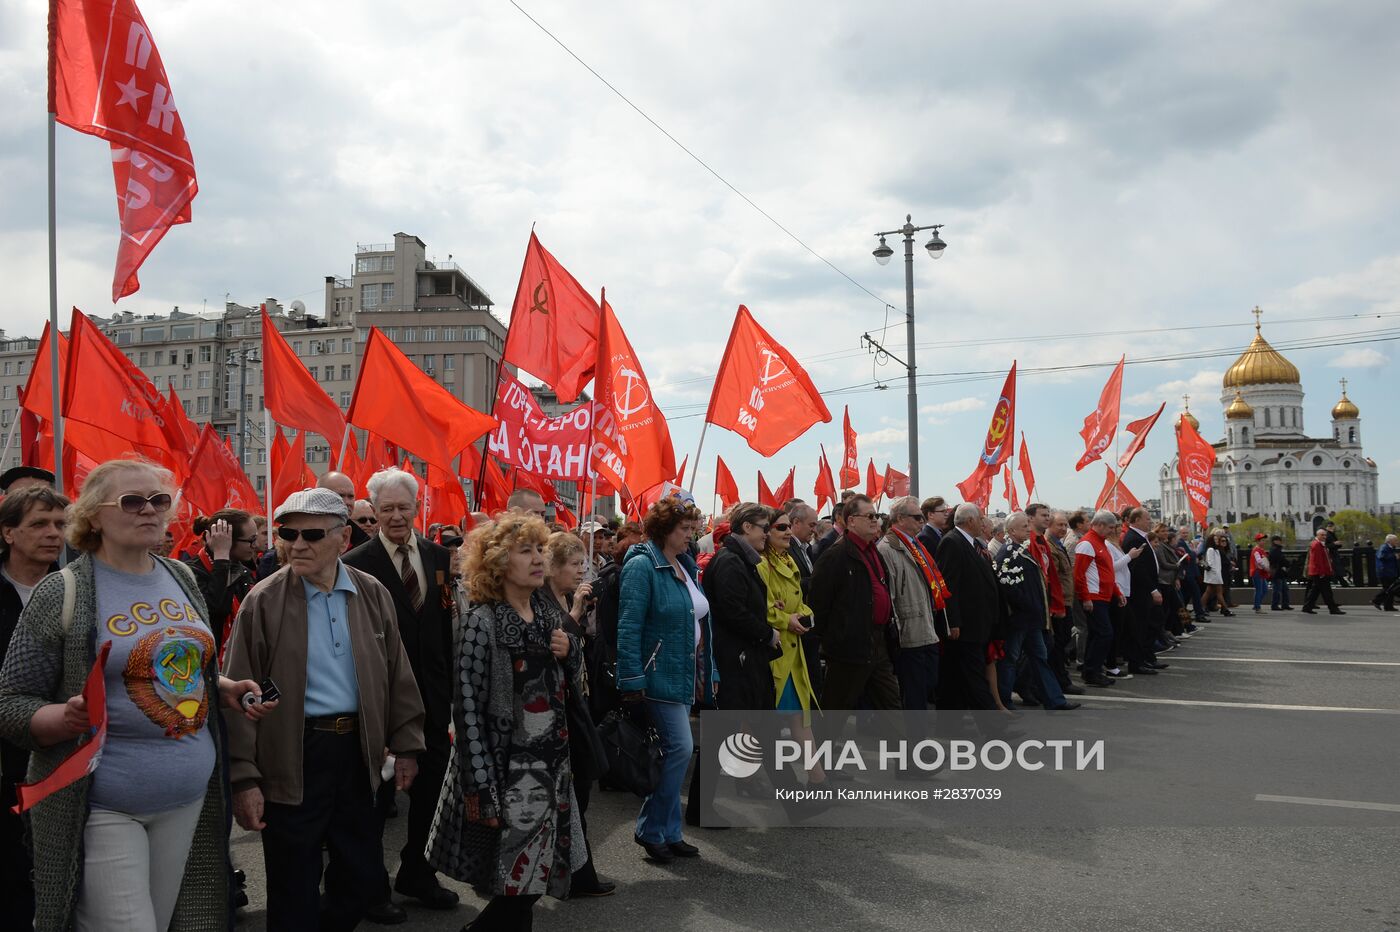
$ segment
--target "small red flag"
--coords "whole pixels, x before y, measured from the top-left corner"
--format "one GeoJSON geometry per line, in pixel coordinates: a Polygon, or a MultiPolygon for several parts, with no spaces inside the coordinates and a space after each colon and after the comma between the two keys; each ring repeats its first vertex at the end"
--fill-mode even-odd
{"type": "Polygon", "coordinates": [[[758,503],[766,506],[775,508],[779,506],[779,502],[774,492],[770,489],[763,476],[760,469],[757,474],[758,492],[758,503]]]}
{"type": "Polygon", "coordinates": [[[741,500],[739,494],[736,482],[731,472],[721,457],[717,456],[715,495],[719,497],[721,510],[726,512],[741,500]]]}
{"type": "Polygon", "coordinates": [[[836,500],[836,488],[831,468],[824,450],[824,446],[820,445],[820,455],[817,475],[813,491],[819,512],[825,502],[834,504],[836,500]]]}
{"type": "Polygon", "coordinates": [[[346,428],[345,418],[339,407],[312,376],[278,330],[264,308],[261,315],[264,373],[265,406],[277,424],[303,431],[310,430],[322,436],[338,453],[346,428]]]}
{"type": "Polygon", "coordinates": [[[893,499],[904,497],[910,494],[910,483],[909,476],[895,469],[891,465],[887,464],[882,485],[884,495],[893,499]]]}
{"type": "Polygon", "coordinates": [[[168,387],[167,400],[167,409],[170,413],[171,420],[178,429],[185,442],[185,446],[181,452],[189,455],[198,441],[200,430],[189,418],[172,384],[168,387]]]}
{"type": "Polygon", "coordinates": [[[211,424],[205,423],[191,453],[189,463],[189,475],[184,484],[182,498],[200,512],[210,514],[225,507],[236,507],[256,513],[260,507],[259,497],[248,482],[241,466],[211,424]]]}
{"type": "Polygon", "coordinates": [[[426,461],[450,472],[458,453],[494,427],[495,420],[463,403],[416,366],[376,328],[371,328],[348,416],[349,422],[373,432],[426,461]]]}
{"type": "Polygon", "coordinates": [[[1146,438],[1164,410],[1165,402],[1163,402],[1154,414],[1128,423],[1125,429],[1133,435],[1133,439],[1118,460],[1119,471],[1124,471],[1145,444],[1146,438]]]}
{"type": "Polygon", "coordinates": [[[569,404],[576,400],[583,387],[594,375],[601,311],[599,306],[575,279],[541,244],[532,230],[513,306],[502,360],[531,373],[553,388],[560,403],[569,404]]]}
{"type": "Polygon", "coordinates": [[[882,497],[884,489],[884,478],[882,474],[878,474],[875,470],[873,458],[867,464],[865,493],[874,503],[882,497]]]}
{"type": "Polygon", "coordinates": [[[844,446],[842,464],[839,475],[841,489],[848,489],[855,488],[860,479],[857,446],[857,435],[851,425],[848,406],[845,407],[843,417],[843,430],[844,446]]]}
{"type": "Polygon", "coordinates": [[[1096,510],[1105,509],[1120,515],[1124,509],[1140,507],[1141,503],[1114,472],[1111,466],[1105,462],[1106,474],[1104,484],[1100,492],[1095,506],[1096,510]]]}
{"type": "Polygon", "coordinates": [[[1212,498],[1213,470],[1216,460],[1216,452],[1213,446],[1204,440],[1183,414],[1178,420],[1176,431],[1178,448],[1177,471],[1196,523],[1205,523],[1212,498]]]}
{"type": "Polygon", "coordinates": [[[818,422],[829,423],[832,417],[819,392],[797,360],[759,325],[745,306],[740,304],[717,375],[705,420],[744,436],[749,446],[764,457],[770,457],[818,422]]]}
{"type": "Polygon", "coordinates": [[[50,110],[62,124],[110,142],[121,230],[112,295],[113,302],[139,289],[137,271],[172,225],[191,221],[191,203],[198,191],[193,158],[160,55],[147,26],[134,0],[52,0],[50,24],[50,110]]]}
{"type": "Polygon", "coordinates": [[[675,485],[680,486],[684,486],[683,480],[688,464],[688,454],[687,454],[677,472],[674,481],[675,485]]]}
{"type": "Polygon", "coordinates": [[[561,502],[555,504],[555,521],[568,531],[572,531],[578,528],[579,522],[577,515],[561,502]]]}
{"type": "Polygon", "coordinates": [[[1085,451],[1075,466],[1077,472],[1089,463],[1099,459],[1112,442],[1119,421],[1123,371],[1125,360],[1124,354],[1110,376],[1103,389],[1096,409],[1085,418],[1080,434],[1085,442],[1085,451]]]}
{"type": "Polygon", "coordinates": [[[465,494],[457,477],[452,471],[445,471],[432,464],[428,464],[427,473],[427,482],[423,484],[424,508],[427,524],[440,524],[457,526],[468,510],[465,494]]]}
{"type": "Polygon", "coordinates": [[[1012,513],[1020,511],[1020,506],[1011,465],[1008,461],[1003,467],[1002,474],[1004,485],[1004,496],[1012,513]]]}
{"type": "Polygon", "coordinates": [[[99,763],[107,734],[107,713],[104,668],[112,646],[110,640],[100,646],[94,663],[88,674],[82,691],[89,717],[89,729],[80,746],[59,764],[44,778],[34,783],[20,784],[15,787],[17,803],[10,809],[15,814],[23,813],[52,794],[70,785],[95,770],[99,763]]]}
{"type": "Polygon", "coordinates": [[[676,473],[674,452],[667,422],[654,398],[639,360],[604,295],[598,336],[595,393],[599,407],[595,429],[593,468],[613,486],[635,497],[658,483],[672,479],[676,473]]]}
{"type": "Polygon", "coordinates": [[[796,497],[795,492],[795,467],[792,467],[785,479],[774,492],[777,503],[775,507],[781,508],[784,503],[796,497]]]}
{"type": "Polygon", "coordinates": [[[1010,456],[1015,435],[1016,385],[1017,364],[1014,360],[994,408],[977,465],[971,475],[957,486],[964,500],[976,504],[984,510],[990,498],[992,483],[998,471],[1010,456]]]}
{"type": "Polygon", "coordinates": [[[300,431],[289,446],[279,426],[276,430],[272,454],[272,483],[267,509],[271,513],[295,492],[315,486],[316,480],[314,473],[306,464],[305,457],[307,430],[300,431]]]}
{"type": "Polygon", "coordinates": [[[1022,432],[1018,458],[1018,468],[1024,480],[1028,499],[1033,497],[1035,485],[1035,480],[1024,432],[1022,432]]]}

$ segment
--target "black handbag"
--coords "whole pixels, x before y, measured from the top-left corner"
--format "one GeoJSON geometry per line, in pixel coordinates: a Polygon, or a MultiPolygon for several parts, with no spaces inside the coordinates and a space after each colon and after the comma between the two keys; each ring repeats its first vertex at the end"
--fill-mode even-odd
{"type": "Polygon", "coordinates": [[[610,712],[597,730],[608,758],[607,780],[609,784],[622,787],[642,797],[650,795],[659,784],[664,756],[659,736],[654,729],[638,721],[624,710],[610,712]]]}
{"type": "Polygon", "coordinates": [[[610,769],[610,760],[606,748],[590,713],[587,702],[570,681],[566,690],[566,715],[570,740],[571,762],[576,780],[591,781],[597,780],[610,769]]]}

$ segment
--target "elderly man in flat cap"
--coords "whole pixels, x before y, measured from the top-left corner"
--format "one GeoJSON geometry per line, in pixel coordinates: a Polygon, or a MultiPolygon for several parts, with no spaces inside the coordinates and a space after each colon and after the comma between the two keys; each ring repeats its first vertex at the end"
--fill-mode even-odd
{"type": "Polygon", "coordinates": [[[244,829],[261,831],[267,880],[267,930],[350,930],[360,923],[382,879],[382,855],[373,801],[388,751],[395,758],[393,779],[400,789],[408,789],[417,773],[416,756],[424,750],[424,708],[396,625],[394,599],[375,578],[340,562],[349,534],[348,511],[341,497],[328,489],[307,489],[294,493],[276,510],[277,534],[289,547],[287,564],[254,587],[242,604],[228,644],[226,670],[280,691],[280,713],[255,724],[240,716],[227,716],[235,818],[244,829]],[[324,842],[331,863],[324,911],[319,893],[324,842]]]}

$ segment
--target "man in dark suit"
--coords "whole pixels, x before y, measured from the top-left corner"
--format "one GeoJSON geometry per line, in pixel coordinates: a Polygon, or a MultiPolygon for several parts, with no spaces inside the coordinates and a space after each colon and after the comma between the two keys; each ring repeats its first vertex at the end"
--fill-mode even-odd
{"type": "Polygon", "coordinates": [[[948,638],[942,642],[937,703],[939,709],[993,710],[997,706],[986,678],[987,646],[1001,611],[998,582],[989,560],[980,552],[976,534],[983,518],[977,505],[963,503],[954,512],[954,527],[943,535],[934,558],[942,572],[950,593],[946,606],[948,638]]]}
{"type": "Polygon", "coordinates": [[[1126,647],[1129,654],[1129,670],[1134,674],[1155,675],[1157,669],[1165,669],[1168,665],[1157,662],[1154,649],[1163,596],[1157,587],[1160,569],[1154,549],[1147,538],[1153,521],[1145,508],[1135,507],[1128,514],[1128,527],[1121,542],[1123,551],[1130,554],[1137,551],[1129,563],[1130,589],[1127,608],[1129,615],[1129,636],[1126,647]]]}
{"type": "MultiPolygon", "coordinates": [[[[458,901],[457,894],[443,887],[423,856],[448,760],[448,730],[451,708],[451,553],[445,548],[414,534],[413,525],[420,506],[417,480],[410,474],[394,467],[376,472],[367,485],[378,522],[378,534],[344,556],[343,563],[371,574],[387,588],[394,601],[400,635],[419,689],[425,710],[425,751],[418,759],[419,773],[411,788],[406,841],[394,885],[395,891],[436,909],[452,908],[458,901]]],[[[393,922],[392,913],[401,910],[390,901],[386,880],[382,901],[373,910],[393,922]]]]}
{"type": "MultiPolygon", "coordinates": [[[[350,514],[354,516],[356,504],[354,482],[345,474],[329,470],[318,479],[317,487],[331,490],[340,496],[350,514]]],[[[347,552],[362,545],[371,539],[369,534],[360,522],[352,520],[349,546],[347,552]]]]}
{"type": "Polygon", "coordinates": [[[922,501],[920,508],[924,522],[917,535],[919,540],[931,554],[935,554],[941,540],[948,528],[951,515],[951,508],[942,496],[933,496],[922,501]]]}

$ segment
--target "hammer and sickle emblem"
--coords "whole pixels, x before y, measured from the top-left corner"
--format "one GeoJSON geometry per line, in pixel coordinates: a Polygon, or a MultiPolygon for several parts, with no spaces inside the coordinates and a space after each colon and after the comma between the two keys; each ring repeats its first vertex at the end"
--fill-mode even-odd
{"type": "Polygon", "coordinates": [[[542,279],[535,287],[532,294],[533,303],[530,309],[531,312],[538,312],[547,316],[550,314],[547,306],[548,296],[545,283],[542,279]]]}
{"type": "Polygon", "coordinates": [[[760,384],[765,386],[774,380],[789,373],[789,369],[778,354],[765,347],[760,349],[764,357],[764,365],[763,372],[760,378],[760,384]]]}
{"type": "Polygon", "coordinates": [[[650,402],[641,374],[624,366],[619,368],[616,378],[626,379],[626,387],[617,398],[619,420],[627,421],[650,402]],[[634,404],[633,399],[634,391],[640,393],[640,400],[634,404]]]}

